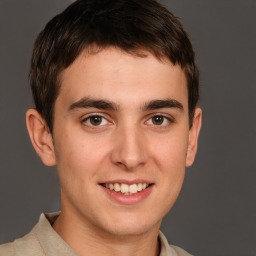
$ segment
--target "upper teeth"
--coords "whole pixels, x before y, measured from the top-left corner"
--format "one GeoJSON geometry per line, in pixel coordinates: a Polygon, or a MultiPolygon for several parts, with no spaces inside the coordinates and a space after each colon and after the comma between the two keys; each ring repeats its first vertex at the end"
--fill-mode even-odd
{"type": "Polygon", "coordinates": [[[110,183],[106,183],[108,184],[103,184],[105,187],[111,190],[115,190],[113,191],[120,192],[126,194],[132,194],[136,193],[145,189],[150,185],[146,183],[141,183],[129,185],[128,184],[110,183]]]}

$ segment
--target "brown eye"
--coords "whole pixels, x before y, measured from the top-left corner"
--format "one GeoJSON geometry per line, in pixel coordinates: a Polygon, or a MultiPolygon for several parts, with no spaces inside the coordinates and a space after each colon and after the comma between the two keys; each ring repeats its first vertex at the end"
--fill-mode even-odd
{"type": "Polygon", "coordinates": [[[152,116],[146,121],[147,126],[148,125],[153,126],[158,127],[156,126],[162,127],[166,127],[172,123],[175,122],[171,118],[161,114],[156,114],[152,116]]]}
{"type": "Polygon", "coordinates": [[[90,116],[88,121],[89,121],[91,125],[95,126],[99,126],[102,122],[102,117],[100,116],[90,116]]]}
{"type": "Polygon", "coordinates": [[[165,117],[161,116],[156,116],[152,117],[152,123],[155,125],[162,125],[164,121],[165,117]]]}
{"type": "Polygon", "coordinates": [[[88,116],[81,120],[81,122],[83,125],[92,129],[100,129],[105,127],[112,124],[111,123],[111,122],[103,116],[96,114],[92,114],[88,116]]]}

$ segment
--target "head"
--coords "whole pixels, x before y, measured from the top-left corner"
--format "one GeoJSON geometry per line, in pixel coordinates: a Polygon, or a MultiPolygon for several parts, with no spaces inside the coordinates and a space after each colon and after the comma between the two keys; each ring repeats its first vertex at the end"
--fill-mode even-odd
{"type": "Polygon", "coordinates": [[[53,18],[39,35],[36,41],[32,58],[30,74],[30,83],[36,108],[46,121],[50,131],[52,131],[54,123],[54,108],[55,102],[61,89],[61,83],[60,78],[62,71],[71,65],[81,52],[85,50],[90,53],[99,51],[107,47],[111,46],[133,55],[143,57],[143,52],[147,51],[154,55],[157,59],[162,60],[166,59],[174,64],[178,64],[182,69],[186,76],[187,82],[189,113],[189,121],[191,126],[199,95],[199,73],[195,61],[194,54],[191,43],[178,18],[154,0],[121,0],[117,1],[113,0],[78,0],[71,5],[62,13],[53,18]]]}
{"type": "Polygon", "coordinates": [[[193,162],[197,148],[197,142],[201,121],[201,110],[196,107],[198,99],[198,71],[195,63],[193,50],[187,35],[177,18],[154,0],[78,0],[48,23],[37,39],[32,59],[31,72],[31,85],[37,110],[29,110],[27,114],[27,125],[32,142],[38,154],[46,165],[57,165],[61,186],[62,214],[58,221],[81,228],[84,224],[96,232],[115,235],[140,235],[152,230],[157,232],[163,217],[173,205],[181,189],[186,166],[190,166],[193,162]]]}

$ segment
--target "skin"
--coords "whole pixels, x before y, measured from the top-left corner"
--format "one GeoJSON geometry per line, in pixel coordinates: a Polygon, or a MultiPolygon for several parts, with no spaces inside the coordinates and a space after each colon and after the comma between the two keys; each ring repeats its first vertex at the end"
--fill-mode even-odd
{"type": "Polygon", "coordinates": [[[201,110],[196,107],[193,125],[189,129],[188,108],[188,95],[185,74],[179,65],[174,65],[167,60],[161,62],[152,55],[146,52],[147,57],[137,57],[113,48],[107,48],[96,54],[81,53],[73,64],[63,71],[61,75],[61,89],[55,104],[53,135],[49,133],[48,128],[43,119],[37,111],[33,109],[27,111],[27,125],[33,146],[46,166],[57,165],[61,186],[61,193],[62,213],[53,225],[56,232],[80,255],[158,255],[159,251],[157,240],[158,233],[162,219],[173,205],[177,198],[183,183],[185,168],[193,163],[197,149],[197,143],[201,122],[201,110]],[[122,180],[126,181],[145,180],[152,185],[149,195],[137,203],[125,204],[118,202],[108,195],[100,184],[109,182],[114,180],[122,180]],[[110,103],[111,107],[106,109],[92,104],[95,100],[99,100],[110,103]],[[95,115],[102,117],[96,126],[92,122],[95,115]],[[162,102],[152,107],[148,107],[152,101],[162,102]],[[88,98],[90,101],[92,106],[88,107],[88,98]],[[168,101],[176,104],[164,104],[168,101]]]}

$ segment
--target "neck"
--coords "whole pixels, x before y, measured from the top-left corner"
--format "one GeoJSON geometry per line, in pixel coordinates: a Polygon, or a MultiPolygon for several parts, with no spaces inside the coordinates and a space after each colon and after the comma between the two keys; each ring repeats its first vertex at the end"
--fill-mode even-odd
{"type": "Polygon", "coordinates": [[[132,235],[120,235],[110,234],[106,232],[100,230],[95,227],[90,226],[90,223],[85,225],[84,220],[82,223],[79,221],[75,222],[68,216],[63,213],[61,214],[54,223],[53,227],[55,230],[69,246],[81,256],[90,255],[94,255],[117,256],[121,255],[128,256],[158,256],[160,253],[160,248],[158,240],[158,233],[160,224],[155,227],[149,231],[142,234],[132,235]]]}

